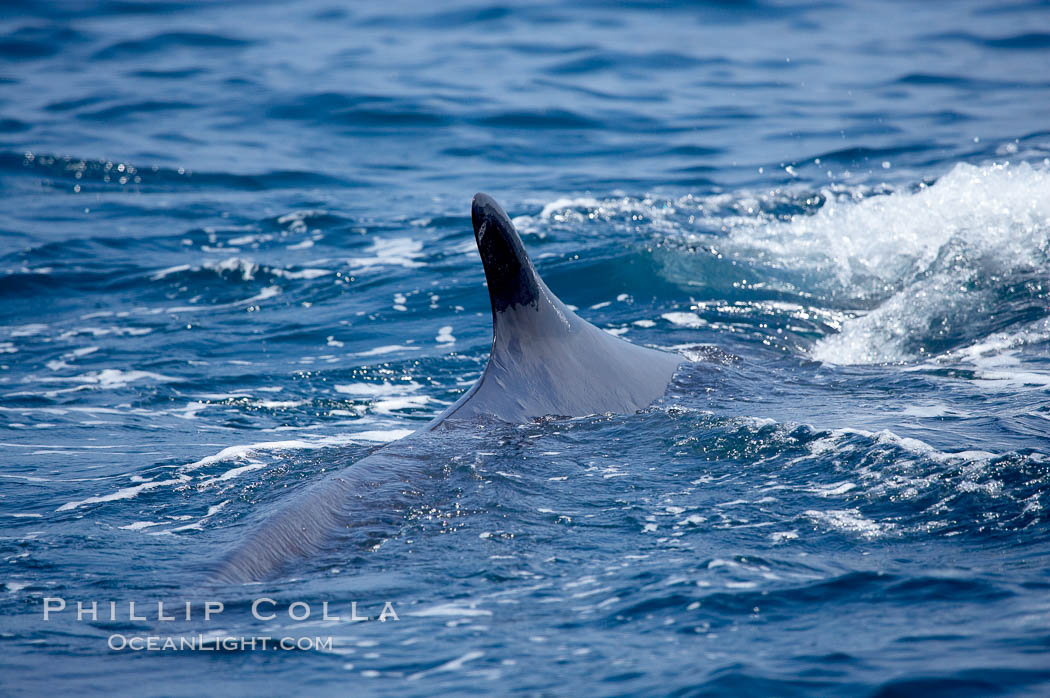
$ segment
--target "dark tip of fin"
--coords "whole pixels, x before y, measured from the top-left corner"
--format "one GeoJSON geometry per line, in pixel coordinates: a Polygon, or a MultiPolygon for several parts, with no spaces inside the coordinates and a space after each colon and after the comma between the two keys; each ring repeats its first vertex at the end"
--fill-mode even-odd
{"type": "Polygon", "coordinates": [[[472,219],[476,241],[484,267],[494,315],[513,305],[527,305],[536,303],[539,295],[539,290],[536,273],[526,252],[519,236],[506,213],[491,197],[483,193],[479,193],[474,196],[472,204],[472,219]]]}

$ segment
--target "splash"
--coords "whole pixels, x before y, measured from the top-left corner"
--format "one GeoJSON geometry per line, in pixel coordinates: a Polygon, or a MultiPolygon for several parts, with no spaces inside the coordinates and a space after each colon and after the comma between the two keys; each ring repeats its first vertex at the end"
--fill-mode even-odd
{"type": "MultiPolygon", "coordinates": [[[[1048,316],[1050,298],[1050,162],[1036,163],[957,164],[933,184],[899,187],[834,184],[818,192],[796,188],[683,197],[561,198],[546,205],[537,216],[516,218],[524,227],[556,232],[592,222],[601,225],[604,233],[637,239],[640,231],[648,232],[663,249],[654,253],[664,277],[684,288],[709,293],[711,301],[694,301],[690,309],[703,313],[671,312],[663,319],[695,329],[720,326],[717,320],[739,318],[748,307],[790,300],[803,317],[820,322],[819,335],[799,345],[812,358],[832,364],[898,363],[920,361],[958,350],[1048,316]]],[[[1034,339],[1026,329],[1026,345],[1048,340],[1048,333],[1034,339]]]]}
{"type": "Polygon", "coordinates": [[[782,226],[770,226],[768,236],[751,240],[782,257],[797,256],[803,264],[826,265],[845,295],[861,300],[870,297],[877,303],[870,311],[844,322],[840,332],[817,341],[811,352],[812,357],[833,364],[859,364],[910,361],[974,343],[1036,313],[1046,313],[1048,244],[1050,233],[1050,172],[1026,164],[977,167],[961,163],[932,186],[846,203],[831,201],[815,215],[799,217],[782,226]]]}

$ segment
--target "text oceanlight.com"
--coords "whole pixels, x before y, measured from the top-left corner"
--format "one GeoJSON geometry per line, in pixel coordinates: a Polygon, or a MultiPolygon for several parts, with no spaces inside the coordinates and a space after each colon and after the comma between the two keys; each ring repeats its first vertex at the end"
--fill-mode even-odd
{"type": "Polygon", "coordinates": [[[110,649],[116,651],[229,651],[270,650],[331,651],[333,647],[333,637],[281,637],[259,636],[239,637],[231,636],[219,637],[200,635],[164,636],[149,636],[114,634],[109,636],[107,643],[110,649]]]}

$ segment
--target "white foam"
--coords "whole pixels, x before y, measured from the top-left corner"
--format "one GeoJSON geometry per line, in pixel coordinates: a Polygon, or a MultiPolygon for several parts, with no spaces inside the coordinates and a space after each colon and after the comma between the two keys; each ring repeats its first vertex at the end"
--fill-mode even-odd
{"type": "Polygon", "coordinates": [[[676,212],[675,206],[670,202],[659,202],[651,197],[635,198],[626,196],[613,199],[599,200],[592,197],[567,197],[558,199],[545,205],[538,216],[520,216],[513,219],[515,225],[522,233],[535,233],[543,238],[546,228],[553,224],[576,223],[586,221],[609,221],[618,220],[635,221],[648,218],[648,223],[653,229],[673,231],[674,227],[670,219],[676,212]]]}
{"type": "MultiPolygon", "coordinates": [[[[160,280],[172,274],[195,270],[209,270],[217,273],[232,272],[239,273],[242,280],[247,281],[254,280],[257,273],[262,269],[274,276],[290,279],[313,279],[333,273],[329,270],[308,268],[296,271],[289,270],[278,267],[262,267],[254,261],[237,257],[232,257],[224,260],[206,262],[196,268],[188,264],[177,265],[160,270],[151,276],[151,280],[160,280]]],[[[242,239],[241,244],[253,241],[254,237],[242,239]]],[[[235,240],[230,240],[231,244],[235,244],[235,240]]]]}
{"type": "Polygon", "coordinates": [[[89,334],[93,337],[98,337],[110,335],[123,336],[139,336],[151,333],[153,329],[142,327],[128,327],[113,326],[109,327],[84,327],[72,329],[61,333],[58,337],[59,340],[68,340],[83,334],[89,334]]]}
{"type": "Polygon", "coordinates": [[[178,473],[186,473],[221,462],[248,460],[253,456],[263,453],[272,453],[293,450],[313,450],[364,442],[388,442],[403,438],[414,432],[410,429],[388,429],[384,430],[367,430],[346,435],[328,436],[311,439],[298,439],[264,442],[226,447],[219,452],[178,468],[178,473]]]}
{"type": "Polygon", "coordinates": [[[64,355],[67,358],[78,358],[97,352],[100,348],[97,346],[89,346],[75,349],[64,355]]]}
{"type": "Polygon", "coordinates": [[[826,485],[822,485],[811,488],[807,490],[823,497],[832,497],[842,495],[856,488],[856,484],[846,481],[838,483],[831,483],[826,485]]]}
{"type": "Polygon", "coordinates": [[[352,436],[358,440],[385,443],[395,441],[408,436],[414,432],[414,430],[408,429],[389,429],[387,430],[373,430],[357,432],[352,436]]]}
{"type": "Polygon", "coordinates": [[[251,245],[257,245],[258,243],[267,242],[273,239],[273,235],[267,234],[248,234],[228,239],[225,244],[232,247],[237,247],[251,245]]]}
{"type": "Polygon", "coordinates": [[[954,416],[965,416],[967,413],[946,404],[940,403],[929,403],[927,404],[917,404],[904,406],[900,412],[903,415],[924,418],[933,418],[951,415],[954,416]]]}
{"type": "MultiPolygon", "coordinates": [[[[259,400],[252,403],[252,405],[258,407],[266,409],[288,409],[306,404],[309,401],[303,400],[288,400],[284,401],[274,400],[259,400]]],[[[206,405],[201,405],[201,410],[208,406],[206,405]]]]}
{"type": "Polygon", "coordinates": [[[255,262],[237,257],[232,257],[221,261],[215,262],[206,262],[199,268],[209,270],[221,273],[231,271],[240,273],[242,280],[249,281],[255,279],[255,274],[259,267],[255,262]]]}
{"type": "Polygon", "coordinates": [[[301,440],[288,440],[284,441],[264,442],[253,444],[232,446],[224,448],[220,452],[183,466],[178,469],[181,474],[221,462],[241,460],[245,459],[260,452],[276,452],[280,451],[318,448],[323,447],[317,443],[301,440]]]}
{"type": "Polygon", "coordinates": [[[228,303],[218,304],[207,304],[183,306],[176,306],[158,309],[159,312],[174,313],[185,313],[206,311],[210,312],[221,309],[232,308],[253,304],[276,296],[281,293],[281,288],[277,286],[264,287],[258,294],[245,299],[228,303]]]}
{"type": "Polygon", "coordinates": [[[198,483],[198,486],[206,486],[221,482],[228,481],[239,477],[245,473],[265,468],[267,464],[259,462],[254,462],[247,465],[233,468],[215,477],[207,479],[198,483]]]}
{"type": "Polygon", "coordinates": [[[390,415],[398,411],[408,409],[424,407],[433,399],[425,395],[414,395],[412,396],[396,397],[380,400],[373,403],[372,408],[376,413],[390,415]]]}
{"type": "Polygon", "coordinates": [[[32,323],[24,325],[13,327],[10,332],[10,337],[16,338],[19,337],[26,337],[38,335],[47,330],[49,326],[47,324],[39,323],[32,323]]]}
{"type": "Polygon", "coordinates": [[[392,239],[376,238],[366,251],[371,255],[347,259],[347,263],[357,271],[368,271],[376,267],[387,266],[399,266],[407,268],[415,268],[423,266],[423,262],[417,261],[422,255],[423,242],[407,238],[398,238],[392,239]]]}
{"type": "MultiPolygon", "coordinates": [[[[800,188],[676,197],[563,198],[546,204],[538,216],[514,219],[524,228],[547,229],[561,225],[607,221],[621,224],[634,232],[642,219],[647,229],[698,243],[718,258],[773,270],[775,278],[789,277],[807,293],[833,300],[839,310],[779,307],[774,303],[753,304],[755,308],[808,319],[813,314],[837,332],[821,339],[808,351],[814,359],[835,364],[898,363],[927,359],[947,337],[990,332],[995,323],[990,316],[1006,284],[1029,282],[1050,264],[1046,242],[1050,229],[1050,166],[1025,163],[958,164],[931,185],[891,190],[833,184],[819,194],[820,206],[812,213],[798,214],[785,221],[770,212],[785,203],[796,205],[807,195],[811,207],[818,198],[800,188]]],[[[1007,375],[997,371],[986,379],[1004,385],[1022,387],[1045,386],[1045,378],[1038,372],[1007,375]]],[[[702,328],[707,325],[697,312],[666,313],[662,318],[682,327],[702,328]]],[[[1039,342],[1050,342],[1050,332],[1040,332],[1039,342]]],[[[737,303],[717,309],[736,312],[737,303]]]]}
{"type": "Polygon", "coordinates": [[[429,674],[436,673],[457,671],[461,670],[466,663],[484,656],[484,652],[475,650],[467,653],[456,659],[447,662],[429,670],[415,673],[408,676],[406,680],[413,681],[419,680],[429,674]]]}
{"type": "Polygon", "coordinates": [[[1043,318],[1017,329],[993,334],[975,342],[971,345],[948,353],[942,357],[935,357],[931,363],[918,367],[925,368],[944,363],[961,362],[973,365],[973,383],[993,390],[1045,389],[1050,386],[1050,372],[1024,367],[1020,353],[1027,347],[1037,347],[1050,343],[1050,318],[1043,318]]]}
{"type": "MultiPolygon", "coordinates": [[[[63,393],[94,389],[105,390],[113,390],[123,388],[131,383],[143,380],[150,380],[161,383],[177,381],[176,378],[152,372],[136,370],[105,369],[72,376],[63,377],[57,376],[32,377],[32,381],[38,383],[77,383],[74,387],[46,391],[43,395],[52,396],[63,393]]],[[[26,392],[28,393],[13,393],[10,395],[33,394],[39,393],[26,392]]],[[[102,407],[94,411],[103,411],[102,407]]]]}
{"type": "Polygon", "coordinates": [[[385,345],[357,353],[354,355],[361,357],[366,357],[398,352],[405,351],[418,351],[421,347],[401,345],[385,345]]]}
{"type": "Polygon", "coordinates": [[[68,502],[60,506],[56,511],[66,511],[75,509],[88,504],[101,503],[134,498],[142,492],[164,486],[181,484],[190,481],[188,477],[180,475],[177,479],[144,482],[134,486],[121,489],[111,494],[92,497],[77,501],[68,502]]]}
{"type": "MultiPolygon", "coordinates": [[[[96,496],[63,504],[57,511],[69,511],[85,505],[135,498],[139,493],[159,487],[181,485],[191,482],[192,478],[188,473],[214,464],[226,462],[247,462],[243,465],[233,468],[218,475],[203,480],[196,484],[204,486],[234,479],[246,473],[266,467],[265,463],[254,457],[264,453],[273,453],[294,450],[313,450],[364,442],[388,442],[403,438],[413,433],[412,429],[387,429],[383,430],[368,430],[345,435],[327,436],[308,439],[299,439],[230,446],[215,454],[177,468],[176,479],[143,481],[133,486],[120,489],[110,494],[96,496]]],[[[45,481],[31,476],[7,476],[36,481],[45,481]]]]}
{"type": "MultiPolygon", "coordinates": [[[[811,455],[818,456],[835,449],[841,448],[844,441],[850,437],[857,436],[872,440],[877,444],[901,449],[913,455],[922,457],[939,463],[982,462],[996,458],[1000,455],[985,451],[972,450],[956,452],[941,451],[921,440],[909,437],[902,437],[889,430],[874,432],[860,429],[843,428],[832,430],[829,436],[811,442],[808,446],[811,455]]],[[[848,483],[833,483],[832,488],[840,487],[848,483]]]]}
{"type": "Polygon", "coordinates": [[[119,527],[119,529],[136,531],[155,526],[162,525],[162,522],[138,521],[131,524],[119,527]]]}
{"type": "Polygon", "coordinates": [[[436,338],[436,342],[441,343],[453,343],[457,340],[452,334],[453,327],[450,325],[445,325],[440,328],[436,338]]]}
{"type": "Polygon", "coordinates": [[[297,271],[293,271],[277,268],[271,268],[270,271],[273,275],[288,279],[303,279],[310,280],[334,273],[329,270],[317,268],[308,268],[297,271]]]}
{"type": "Polygon", "coordinates": [[[709,324],[696,313],[678,312],[669,312],[661,315],[662,318],[676,325],[693,328],[700,328],[709,324]]]}
{"type": "Polygon", "coordinates": [[[770,226],[769,235],[754,236],[751,242],[783,257],[793,256],[810,266],[821,264],[830,269],[843,291],[856,298],[885,296],[872,311],[844,322],[841,332],[818,341],[811,353],[814,358],[831,363],[852,364],[908,361],[921,356],[921,343],[940,322],[956,328],[983,321],[980,308],[995,301],[989,279],[1004,278],[1026,270],[1043,268],[1047,262],[1045,243],[1050,224],[1050,172],[1024,163],[1017,165],[998,164],[979,167],[960,163],[930,187],[852,202],[830,201],[813,216],[800,216],[785,224],[770,226]]]}
{"type": "Polygon", "coordinates": [[[458,606],[451,603],[447,604],[442,604],[418,611],[409,612],[404,615],[423,617],[466,617],[491,616],[492,612],[488,610],[471,607],[458,606]]]}
{"type": "Polygon", "coordinates": [[[875,538],[883,535],[894,528],[894,523],[879,523],[861,516],[858,509],[845,509],[843,510],[829,510],[823,511],[809,510],[804,513],[814,521],[828,526],[835,529],[858,534],[867,538],[875,538]]]}
{"type": "Polygon", "coordinates": [[[378,383],[365,383],[335,384],[334,389],[340,393],[368,397],[399,395],[417,391],[422,385],[413,381],[393,383],[388,382],[378,383]]]}
{"type": "Polygon", "coordinates": [[[172,274],[190,270],[192,265],[186,264],[181,264],[162,269],[153,274],[150,278],[155,281],[160,280],[172,274]]]}
{"type": "Polygon", "coordinates": [[[294,229],[296,225],[302,225],[305,230],[305,220],[312,217],[320,217],[328,214],[327,210],[319,209],[302,209],[293,211],[278,218],[276,222],[280,225],[290,225],[294,229]]]}

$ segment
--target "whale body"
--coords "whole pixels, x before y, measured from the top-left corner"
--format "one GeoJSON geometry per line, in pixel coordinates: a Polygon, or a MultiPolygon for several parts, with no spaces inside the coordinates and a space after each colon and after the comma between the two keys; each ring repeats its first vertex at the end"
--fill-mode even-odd
{"type": "Polygon", "coordinates": [[[348,529],[371,531],[376,539],[396,529],[402,512],[417,498],[419,488],[434,476],[433,452],[455,425],[489,419],[518,424],[545,417],[576,417],[602,413],[630,413],[647,407],[664,394],[683,358],[675,354],[636,345],[603,331],[576,315],[551,292],[534,268],[509,217],[492,198],[479,192],[472,201],[472,221],[477,245],[483,264],[492,307],[493,339],[488,365],[480,378],[459,399],[420,430],[385,447],[291,496],[290,501],[212,566],[212,580],[237,583],[257,581],[284,573],[292,564],[331,550],[348,529]]]}

